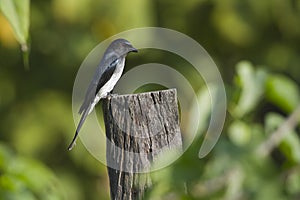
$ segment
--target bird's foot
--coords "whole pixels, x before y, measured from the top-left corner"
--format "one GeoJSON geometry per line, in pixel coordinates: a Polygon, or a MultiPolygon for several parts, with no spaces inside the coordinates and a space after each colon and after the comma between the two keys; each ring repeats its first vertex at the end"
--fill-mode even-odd
{"type": "Polygon", "coordinates": [[[107,97],[109,100],[113,97],[118,96],[118,94],[114,94],[116,93],[112,94],[114,93],[109,93],[108,92],[107,97]]]}

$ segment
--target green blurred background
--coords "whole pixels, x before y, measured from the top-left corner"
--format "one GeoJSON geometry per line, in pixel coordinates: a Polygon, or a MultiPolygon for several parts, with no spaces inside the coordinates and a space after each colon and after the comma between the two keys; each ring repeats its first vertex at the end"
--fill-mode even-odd
{"type": "MultiPolygon", "coordinates": [[[[117,0],[107,1],[85,0],[52,0],[36,1],[0,0],[0,178],[0,200],[50,200],[63,199],[84,200],[109,199],[109,191],[106,167],[93,158],[79,142],[75,149],[70,152],[66,150],[75,129],[71,108],[73,83],[79,66],[88,53],[101,41],[122,31],[134,28],[152,26],[174,29],[190,36],[202,45],[213,58],[220,70],[225,83],[228,102],[228,110],[225,125],[220,139],[212,152],[202,160],[197,157],[202,138],[198,138],[179,161],[166,169],[153,173],[153,189],[146,196],[151,199],[300,199],[300,166],[299,115],[300,53],[300,0],[188,0],[184,1],[164,0],[117,0]],[[285,123],[287,128],[277,132],[273,132],[285,123]],[[31,53],[20,51],[29,48],[31,53]]],[[[141,52],[145,61],[157,61],[171,65],[169,55],[161,56],[159,52],[153,55],[141,52]]],[[[136,57],[127,59],[129,66],[145,62],[136,57]]],[[[199,84],[199,96],[204,98],[207,93],[199,84]]]]}

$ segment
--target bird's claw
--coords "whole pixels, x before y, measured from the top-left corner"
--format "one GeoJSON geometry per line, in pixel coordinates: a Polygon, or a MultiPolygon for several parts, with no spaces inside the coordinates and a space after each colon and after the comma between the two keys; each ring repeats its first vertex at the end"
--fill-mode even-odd
{"type": "Polygon", "coordinates": [[[108,93],[107,97],[109,100],[114,97],[117,96],[118,96],[118,94],[112,93],[108,93]]]}

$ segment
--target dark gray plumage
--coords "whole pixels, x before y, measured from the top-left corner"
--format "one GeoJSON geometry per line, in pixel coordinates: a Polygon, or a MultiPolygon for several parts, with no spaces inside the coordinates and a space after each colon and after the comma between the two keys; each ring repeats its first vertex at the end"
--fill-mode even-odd
{"type": "Polygon", "coordinates": [[[112,42],[106,50],[97,68],[94,76],[87,90],[84,101],[79,110],[79,114],[82,114],[81,118],[77,127],[74,138],[68,148],[70,151],[74,147],[78,134],[87,116],[91,113],[95,106],[99,101],[101,99],[106,97],[113,89],[115,85],[120,78],[122,74],[124,67],[125,63],[125,59],[128,53],[133,52],[137,52],[137,50],[132,46],[130,42],[124,39],[117,39],[112,42]]]}

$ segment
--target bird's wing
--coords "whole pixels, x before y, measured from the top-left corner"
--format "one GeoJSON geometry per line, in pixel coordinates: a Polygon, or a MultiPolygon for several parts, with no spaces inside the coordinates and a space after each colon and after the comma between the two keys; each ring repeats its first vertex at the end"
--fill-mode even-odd
{"type": "Polygon", "coordinates": [[[79,110],[79,114],[80,114],[89,107],[89,106],[93,101],[96,95],[101,88],[109,79],[113,73],[118,63],[120,58],[116,55],[112,55],[104,61],[102,60],[97,68],[94,76],[87,90],[84,101],[79,110]]]}
{"type": "Polygon", "coordinates": [[[115,59],[103,73],[97,85],[96,93],[94,94],[97,94],[101,88],[105,85],[105,83],[109,81],[109,80],[113,74],[116,68],[116,67],[120,62],[120,58],[116,58],[118,59],[115,59]]]}

